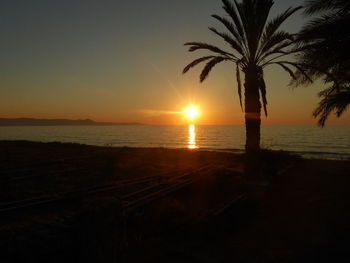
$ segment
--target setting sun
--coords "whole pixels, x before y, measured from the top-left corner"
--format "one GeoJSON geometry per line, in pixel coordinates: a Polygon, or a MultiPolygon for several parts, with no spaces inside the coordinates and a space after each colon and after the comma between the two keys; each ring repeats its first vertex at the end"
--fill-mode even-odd
{"type": "Polygon", "coordinates": [[[187,107],[184,111],[184,112],[189,119],[193,120],[197,118],[200,113],[199,109],[197,109],[199,108],[193,105],[191,105],[187,107]]]}

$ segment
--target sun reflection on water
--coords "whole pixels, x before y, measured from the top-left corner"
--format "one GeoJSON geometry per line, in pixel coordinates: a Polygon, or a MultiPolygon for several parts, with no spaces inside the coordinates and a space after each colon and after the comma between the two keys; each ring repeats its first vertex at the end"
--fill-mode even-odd
{"type": "Polygon", "coordinates": [[[188,148],[191,149],[196,149],[198,148],[196,144],[196,129],[194,124],[190,124],[189,127],[189,133],[188,148]]]}

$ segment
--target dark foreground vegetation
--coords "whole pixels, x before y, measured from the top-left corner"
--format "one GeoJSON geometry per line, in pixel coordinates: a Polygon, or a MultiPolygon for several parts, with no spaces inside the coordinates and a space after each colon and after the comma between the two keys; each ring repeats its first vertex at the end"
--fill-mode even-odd
{"type": "Polygon", "coordinates": [[[161,149],[108,148],[71,144],[22,142],[4,142],[0,143],[0,262],[350,262],[347,246],[349,242],[350,194],[349,161],[307,160],[281,152],[264,151],[261,155],[263,176],[258,180],[249,180],[242,175],[244,156],[230,151],[218,152],[161,149]]]}

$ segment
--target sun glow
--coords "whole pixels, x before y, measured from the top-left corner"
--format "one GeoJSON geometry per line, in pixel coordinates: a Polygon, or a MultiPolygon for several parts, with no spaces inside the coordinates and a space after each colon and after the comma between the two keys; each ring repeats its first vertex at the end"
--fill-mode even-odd
{"type": "Polygon", "coordinates": [[[200,111],[199,111],[198,107],[194,106],[195,105],[191,105],[189,106],[184,110],[184,114],[186,114],[187,118],[191,119],[189,120],[194,120],[200,115],[200,111]]]}
{"type": "Polygon", "coordinates": [[[195,125],[191,124],[190,126],[189,124],[189,133],[188,148],[191,149],[197,149],[196,140],[196,132],[195,125]]]}

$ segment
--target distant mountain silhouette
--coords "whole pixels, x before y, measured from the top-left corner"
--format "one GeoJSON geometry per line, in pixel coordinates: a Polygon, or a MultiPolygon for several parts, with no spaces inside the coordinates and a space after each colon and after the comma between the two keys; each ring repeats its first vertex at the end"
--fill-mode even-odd
{"type": "Polygon", "coordinates": [[[24,118],[0,118],[0,126],[98,126],[121,125],[142,125],[139,123],[122,123],[102,122],[97,122],[90,119],[80,120],[58,119],[46,119],[24,118]]]}

